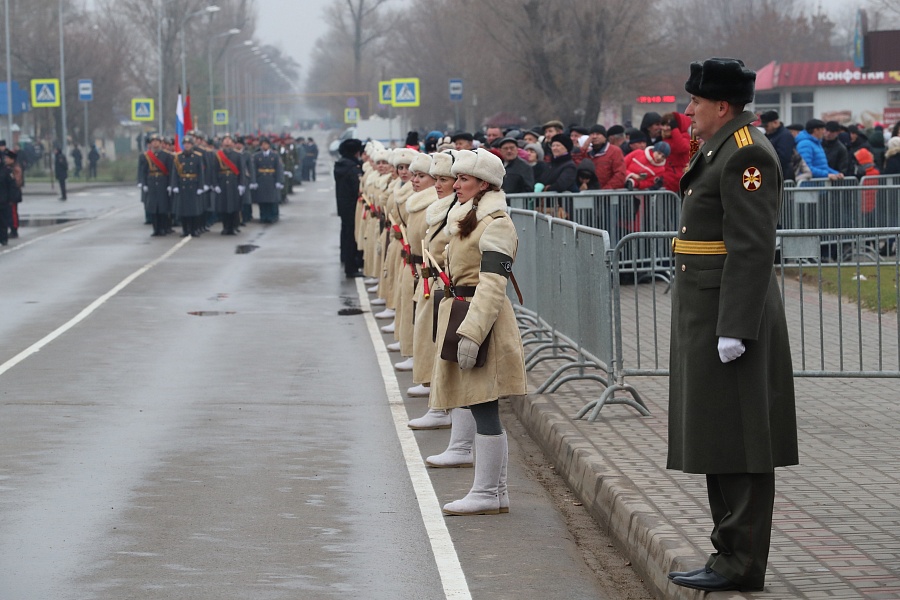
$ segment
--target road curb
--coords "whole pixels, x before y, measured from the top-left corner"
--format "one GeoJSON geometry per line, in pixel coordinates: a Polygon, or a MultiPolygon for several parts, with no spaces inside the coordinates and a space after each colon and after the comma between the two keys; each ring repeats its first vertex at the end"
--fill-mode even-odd
{"type": "Polygon", "coordinates": [[[696,568],[706,560],[689,542],[679,535],[634,483],[617,468],[605,459],[576,427],[572,420],[548,396],[530,395],[511,402],[512,408],[533,439],[540,445],[547,457],[600,526],[605,528],[616,546],[631,562],[633,567],[656,598],[684,600],[700,598],[702,592],[670,584],[667,575],[669,571],[696,568]]]}

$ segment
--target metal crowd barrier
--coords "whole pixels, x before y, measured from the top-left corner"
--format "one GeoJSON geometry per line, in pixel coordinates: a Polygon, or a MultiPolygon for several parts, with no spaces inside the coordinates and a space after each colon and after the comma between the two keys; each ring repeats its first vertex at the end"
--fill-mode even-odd
{"type": "MultiPolygon", "coordinates": [[[[610,388],[610,378],[597,372],[609,373],[609,365],[613,357],[613,315],[610,264],[608,260],[610,241],[607,232],[583,226],[538,212],[511,208],[510,213],[519,235],[519,243],[514,269],[524,299],[521,305],[511,296],[516,309],[526,354],[526,369],[531,370],[543,361],[561,363],[538,388],[537,393],[552,392],[568,381],[579,379],[595,380],[610,388]]],[[[645,404],[636,395],[632,398],[615,398],[611,403],[628,404],[643,414],[650,415],[645,404]]]]}
{"type": "MultiPolygon", "coordinates": [[[[900,261],[896,252],[900,245],[900,228],[880,228],[779,230],[776,269],[787,316],[795,377],[827,377],[900,378],[900,327],[897,308],[900,303],[900,261]],[[847,261],[841,253],[835,260],[824,262],[819,252],[825,244],[860,248],[864,239],[888,250],[882,253],[850,255],[847,261]]],[[[633,284],[625,276],[629,267],[623,258],[650,239],[671,240],[674,231],[626,235],[610,252],[611,302],[613,307],[614,357],[607,363],[608,385],[599,398],[586,404],[575,417],[580,418],[590,413],[589,420],[595,420],[604,405],[623,402],[614,395],[623,391],[640,401],[638,391],[625,380],[636,376],[668,376],[671,301],[667,285],[656,279],[635,279],[633,284]]]]}

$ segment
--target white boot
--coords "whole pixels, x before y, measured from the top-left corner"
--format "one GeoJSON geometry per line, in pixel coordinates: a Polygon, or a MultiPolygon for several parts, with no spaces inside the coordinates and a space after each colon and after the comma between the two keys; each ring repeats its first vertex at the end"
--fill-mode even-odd
{"type": "MultiPolygon", "coordinates": [[[[426,397],[430,396],[430,387],[423,384],[421,384],[408,388],[407,393],[408,397],[426,397]]],[[[395,342],[398,346],[399,351],[399,342],[395,342]]]]}
{"type": "MultiPolygon", "coordinates": [[[[395,310],[387,308],[377,313],[373,316],[377,319],[383,320],[386,319],[393,319],[395,316],[395,310]]],[[[384,304],[383,300],[381,304],[384,304]]],[[[375,301],[372,302],[374,305],[375,301]]]]}
{"type": "Polygon", "coordinates": [[[386,305],[386,300],[382,298],[376,298],[372,300],[371,299],[370,304],[373,306],[382,306],[386,305]]]}
{"type": "MultiPolygon", "coordinates": [[[[395,329],[396,321],[392,321],[390,324],[383,326],[380,328],[383,333],[394,333],[395,329]]],[[[377,319],[377,314],[376,317],[377,319]]]]}
{"type": "Polygon", "coordinates": [[[367,288],[367,292],[370,293],[377,293],[378,291],[378,284],[376,283],[375,285],[371,285],[373,286],[367,288]]]}
{"type": "Polygon", "coordinates": [[[379,279],[374,277],[372,277],[364,279],[363,283],[368,286],[370,286],[379,284],[379,279]]]}
{"type": "Polygon", "coordinates": [[[508,438],[505,431],[501,436],[503,440],[503,460],[500,473],[500,477],[498,489],[498,494],[500,506],[499,510],[501,514],[509,513],[509,500],[507,480],[508,456],[508,438]]]}
{"type": "Polygon", "coordinates": [[[476,435],[475,440],[476,461],[474,482],[470,491],[464,498],[444,505],[443,512],[448,515],[494,515],[500,513],[498,491],[500,475],[506,447],[505,433],[498,436],[476,435]]]}
{"type": "Polygon", "coordinates": [[[476,432],[475,420],[470,410],[457,408],[450,411],[452,425],[450,441],[446,450],[442,454],[426,457],[426,466],[438,468],[463,468],[472,467],[474,463],[472,448],[476,432]]]}
{"type": "Polygon", "coordinates": [[[410,429],[419,430],[446,429],[451,428],[451,416],[444,410],[429,409],[427,413],[421,417],[409,421],[408,426],[410,429]]]}
{"type": "Polygon", "coordinates": [[[394,367],[398,371],[413,371],[413,357],[410,356],[401,362],[395,363],[394,367]]]}
{"type": "Polygon", "coordinates": [[[399,352],[400,350],[400,342],[398,341],[387,345],[386,347],[389,352],[399,352]]]}

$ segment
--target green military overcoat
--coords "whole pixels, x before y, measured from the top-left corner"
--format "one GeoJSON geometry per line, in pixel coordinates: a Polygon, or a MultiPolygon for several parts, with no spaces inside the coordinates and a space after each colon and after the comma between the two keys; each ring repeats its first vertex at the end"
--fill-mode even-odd
{"type": "Polygon", "coordinates": [[[675,281],[672,302],[668,468],[707,474],[772,472],[775,467],[798,464],[795,404],[790,349],[784,309],[774,267],[776,225],[781,207],[783,178],[777,154],[763,134],[751,124],[757,117],[746,111],[729,122],[698,150],[681,180],[682,212],[676,241],[723,241],[727,254],[675,254],[675,281]],[[739,358],[723,365],[717,351],[718,336],[742,339],[747,351],[739,358]]]}

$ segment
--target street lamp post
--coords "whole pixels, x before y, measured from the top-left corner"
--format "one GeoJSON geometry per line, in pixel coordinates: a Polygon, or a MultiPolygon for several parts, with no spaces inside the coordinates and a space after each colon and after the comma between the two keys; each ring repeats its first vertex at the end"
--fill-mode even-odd
{"type": "MultiPolygon", "coordinates": [[[[60,94],[62,118],[62,128],[61,151],[65,156],[67,144],[67,121],[66,106],[65,83],[65,61],[63,19],[63,0],[59,0],[59,32],[60,54],[60,89],[58,93],[60,94]]],[[[10,112],[12,107],[9,106],[10,112]]]]}
{"type": "Polygon", "coordinates": [[[234,35],[240,33],[240,29],[236,28],[233,28],[227,31],[211,36],[208,41],[208,57],[209,79],[209,115],[210,131],[214,133],[214,124],[213,113],[214,109],[213,102],[213,98],[214,94],[213,89],[212,60],[212,40],[221,37],[234,35]]]}
{"type": "Polygon", "coordinates": [[[8,135],[9,139],[8,144],[12,147],[14,143],[13,139],[13,116],[12,95],[11,58],[10,26],[9,9],[9,0],[4,0],[5,31],[6,53],[6,78],[7,92],[8,124],[8,135]]]}
{"type": "Polygon", "coordinates": [[[181,57],[182,90],[186,93],[187,89],[186,78],[186,72],[185,43],[185,27],[187,22],[193,17],[204,14],[212,14],[222,9],[216,5],[210,5],[198,11],[186,15],[181,24],[181,57]]]}

